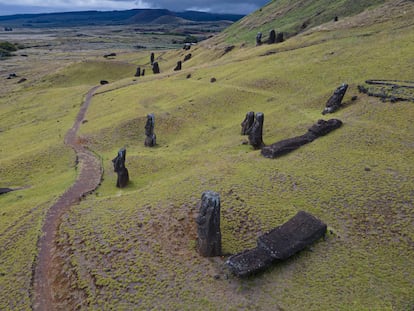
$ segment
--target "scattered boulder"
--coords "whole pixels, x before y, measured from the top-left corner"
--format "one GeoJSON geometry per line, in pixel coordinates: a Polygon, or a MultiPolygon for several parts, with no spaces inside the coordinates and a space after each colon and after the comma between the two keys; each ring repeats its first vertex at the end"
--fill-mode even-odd
{"type": "Polygon", "coordinates": [[[17,83],[19,84],[24,82],[27,81],[27,78],[21,78],[17,83]]]}
{"type": "Polygon", "coordinates": [[[202,195],[199,210],[199,214],[196,219],[198,236],[197,241],[197,249],[200,254],[205,257],[210,257],[219,256],[222,254],[221,241],[220,218],[220,197],[218,193],[211,191],[205,191],[202,195]]]}
{"type": "Polygon", "coordinates": [[[254,122],[254,118],[255,116],[253,111],[251,111],[246,114],[245,118],[241,124],[242,129],[241,130],[241,135],[249,135],[252,129],[253,124],[254,122]]]}
{"type": "Polygon", "coordinates": [[[180,71],[182,68],[182,61],[178,61],[176,67],[175,66],[174,71],[180,71]]]}
{"type": "Polygon", "coordinates": [[[140,77],[141,75],[141,68],[139,67],[137,67],[135,75],[135,77],[140,77]]]}
{"type": "Polygon", "coordinates": [[[262,33],[260,32],[258,32],[256,36],[256,46],[258,46],[262,45],[262,40],[261,42],[262,38],[262,33]]]}
{"type": "Polygon", "coordinates": [[[304,145],[313,141],[317,138],[325,135],[334,130],[342,126],[342,121],[335,119],[331,119],[327,121],[323,120],[318,120],[318,122],[309,128],[307,133],[303,135],[288,139],[280,141],[271,145],[262,148],[261,153],[264,157],[271,158],[275,158],[281,156],[299,148],[300,146],[304,145]]]}
{"type": "Polygon", "coordinates": [[[213,76],[210,80],[211,83],[213,83],[217,81],[218,80],[214,77],[213,76]]]}
{"type": "Polygon", "coordinates": [[[118,176],[117,177],[116,187],[121,188],[122,188],[126,187],[129,181],[129,174],[127,168],[125,167],[126,153],[126,148],[122,148],[118,151],[118,155],[112,160],[114,168],[114,172],[116,172],[118,176]]]}
{"type": "Polygon", "coordinates": [[[264,114],[261,112],[256,113],[256,114],[254,122],[252,126],[248,137],[250,145],[252,145],[254,149],[262,149],[265,145],[262,138],[263,134],[263,132],[264,114]]]}
{"type": "Polygon", "coordinates": [[[147,115],[147,121],[145,127],[145,133],[146,137],[145,140],[144,145],[148,147],[152,147],[156,145],[156,136],[154,132],[155,122],[155,117],[153,113],[147,115]]]}
{"type": "Polygon", "coordinates": [[[191,53],[187,54],[186,54],[183,61],[185,62],[191,59],[192,55],[191,53]]]}
{"type": "Polygon", "coordinates": [[[155,74],[159,74],[160,72],[160,70],[158,62],[154,62],[152,68],[153,73],[155,74]]]}
{"type": "Polygon", "coordinates": [[[189,74],[185,77],[188,79],[192,78],[191,77],[191,74],[189,74]]]}
{"type": "Polygon", "coordinates": [[[335,90],[333,94],[328,100],[324,109],[322,113],[324,115],[328,113],[332,113],[339,109],[341,107],[343,98],[348,88],[348,84],[344,83],[335,90]]]}
{"type": "Polygon", "coordinates": [[[109,83],[107,80],[101,80],[100,83],[101,85],[105,85],[109,83]]]}

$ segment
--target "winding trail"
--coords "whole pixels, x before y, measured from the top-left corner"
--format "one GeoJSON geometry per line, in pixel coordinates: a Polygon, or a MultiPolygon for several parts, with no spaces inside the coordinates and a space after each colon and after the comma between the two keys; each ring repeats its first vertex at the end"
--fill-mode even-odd
{"type": "Polygon", "coordinates": [[[79,203],[82,197],[94,191],[99,185],[101,181],[103,172],[100,159],[78,142],[77,133],[95,92],[100,86],[96,86],[90,89],[73,125],[66,134],[64,143],[73,148],[76,154],[78,162],[79,174],[75,182],[57,201],[48,211],[46,217],[42,230],[43,234],[39,240],[39,251],[33,278],[33,294],[32,301],[34,310],[44,311],[49,310],[54,310],[54,293],[52,284],[54,280],[56,265],[56,239],[59,226],[63,215],[69,210],[72,205],[79,203]]]}

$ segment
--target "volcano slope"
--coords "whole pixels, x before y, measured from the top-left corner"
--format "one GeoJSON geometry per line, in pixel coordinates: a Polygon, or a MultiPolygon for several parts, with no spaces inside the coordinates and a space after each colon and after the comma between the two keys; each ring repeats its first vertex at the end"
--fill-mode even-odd
{"type": "MultiPolygon", "coordinates": [[[[360,309],[405,310],[413,308],[413,245],[413,127],[414,105],[410,102],[390,103],[358,93],[357,86],[368,79],[409,80],[413,77],[414,10],[412,1],[392,1],[355,15],[314,27],[279,44],[254,47],[254,37],[248,42],[239,42],[231,52],[224,53],[225,47],[234,42],[221,38],[209,40],[191,50],[193,57],[184,63],[182,72],[173,72],[174,64],[186,53],[180,50],[157,53],[161,74],[136,78],[121,78],[100,88],[93,98],[80,133],[82,142],[102,157],[105,173],[101,187],[65,214],[59,230],[56,251],[64,263],[55,283],[55,308],[106,309],[285,310],[360,309]],[[328,224],[327,236],[307,250],[255,277],[240,280],[232,276],[223,265],[228,255],[253,247],[259,235],[285,222],[300,210],[305,210],[328,224]],[[264,112],[264,142],[268,144],[301,134],[321,117],[320,113],[333,90],[342,83],[349,83],[344,107],[333,115],[344,123],[340,129],[278,159],[266,159],[243,142],[239,126],[247,111],[264,112]],[[195,250],[197,205],[204,190],[213,190],[221,194],[223,257],[208,259],[200,257],[195,250]],[[127,166],[132,181],[127,188],[117,190],[111,161],[120,147],[127,147],[127,166]],[[157,147],[144,148],[144,126],[147,113],[155,113],[157,147]]],[[[3,229],[0,274],[0,309],[12,309],[18,306],[30,307],[30,269],[36,255],[36,239],[47,208],[75,179],[70,153],[62,141],[43,127],[32,132],[43,137],[42,143],[32,147],[40,160],[31,165],[28,156],[15,165],[13,156],[2,149],[2,168],[7,186],[34,185],[30,188],[1,197],[3,229]],[[48,170],[50,196],[40,187],[48,170]],[[28,178],[22,168],[25,164],[31,174],[28,178]],[[24,252],[32,257],[18,256],[24,252]]],[[[17,104],[31,110],[29,95],[62,97],[66,96],[64,114],[58,100],[50,101],[44,118],[55,122],[57,113],[62,113],[61,128],[69,128],[77,110],[70,103],[79,103],[87,85],[73,83],[66,88],[64,81],[53,88],[53,74],[47,80],[49,88],[24,89],[17,104]]],[[[7,125],[4,138],[21,137],[17,131],[31,132],[30,116],[25,125],[7,125]]],[[[77,65],[59,70],[59,76],[76,82],[76,70],[82,71],[82,66],[77,65]]],[[[150,66],[142,54],[124,54],[124,60],[142,66],[150,66]]],[[[15,112],[9,98],[2,98],[2,114],[15,112]]]]}

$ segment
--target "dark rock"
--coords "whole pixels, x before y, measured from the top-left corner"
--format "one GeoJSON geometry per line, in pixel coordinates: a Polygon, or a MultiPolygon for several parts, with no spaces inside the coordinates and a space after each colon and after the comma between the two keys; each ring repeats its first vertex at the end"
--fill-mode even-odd
{"type": "Polygon", "coordinates": [[[196,220],[198,236],[197,243],[197,249],[200,254],[205,257],[209,257],[220,256],[222,252],[221,245],[220,216],[220,197],[218,193],[210,191],[206,191],[202,194],[199,212],[199,214],[196,220]]]}
{"type": "Polygon", "coordinates": [[[235,275],[239,277],[246,277],[255,274],[264,270],[270,267],[274,261],[274,259],[269,253],[269,252],[261,248],[253,248],[255,249],[246,250],[238,254],[232,255],[227,259],[226,264],[229,268],[231,272],[235,275]]]}
{"type": "Polygon", "coordinates": [[[252,145],[254,149],[260,149],[264,147],[265,145],[262,138],[263,134],[263,132],[264,114],[262,112],[258,112],[255,119],[248,137],[250,145],[252,145]]]}
{"type": "Polygon", "coordinates": [[[211,83],[213,83],[217,81],[216,78],[212,77],[210,80],[211,83]]]}
{"type": "Polygon", "coordinates": [[[138,66],[135,74],[135,77],[140,77],[141,75],[141,68],[139,67],[138,66]]]}
{"type": "Polygon", "coordinates": [[[102,85],[103,85],[110,83],[106,80],[101,80],[100,83],[102,85]]]}
{"type": "Polygon", "coordinates": [[[242,129],[241,130],[241,135],[249,135],[251,131],[254,121],[254,113],[255,112],[251,111],[247,113],[244,120],[241,124],[242,129]]]}
{"type": "Polygon", "coordinates": [[[358,98],[358,96],[354,95],[356,96],[352,96],[351,99],[352,101],[356,101],[358,98]]]}
{"type": "Polygon", "coordinates": [[[0,188],[0,195],[13,191],[13,189],[7,188],[0,188]]]}
{"type": "Polygon", "coordinates": [[[268,252],[274,259],[281,260],[285,260],[313,243],[325,235],[328,226],[312,215],[303,211],[300,211],[291,219],[282,225],[266,233],[258,238],[257,243],[258,247],[268,252]]]}
{"type": "Polygon", "coordinates": [[[16,73],[10,73],[7,78],[8,79],[13,79],[18,77],[16,73]]]}
{"type": "Polygon", "coordinates": [[[191,53],[187,54],[186,54],[183,61],[185,62],[191,59],[192,55],[191,53]]]}
{"type": "Polygon", "coordinates": [[[191,74],[188,74],[186,77],[187,79],[191,78],[191,74]]]}
{"type": "Polygon", "coordinates": [[[335,16],[334,18],[334,22],[337,22],[338,20],[338,16],[335,16]]]}
{"type": "Polygon", "coordinates": [[[226,54],[232,51],[235,47],[236,46],[232,45],[230,46],[226,46],[224,50],[224,54],[226,54]]]}
{"type": "Polygon", "coordinates": [[[182,68],[182,61],[178,61],[176,67],[175,66],[174,71],[180,71],[182,68]]]}
{"type": "Polygon", "coordinates": [[[105,53],[104,58],[115,57],[116,57],[117,54],[115,53],[108,53],[110,54],[106,54],[105,53]]]}
{"type": "Polygon", "coordinates": [[[128,184],[129,180],[129,174],[127,168],[125,167],[126,153],[126,148],[122,148],[118,151],[118,155],[112,160],[114,168],[114,172],[116,172],[118,176],[117,179],[116,187],[121,188],[123,188],[128,184]]]}
{"type": "Polygon", "coordinates": [[[160,72],[160,70],[158,62],[154,62],[152,68],[154,74],[159,74],[160,72]]]}
{"type": "Polygon", "coordinates": [[[326,106],[322,113],[323,115],[327,113],[332,113],[339,109],[342,104],[342,101],[348,87],[348,84],[343,84],[335,90],[333,95],[329,98],[326,104],[326,106]]]}
{"type": "Polygon", "coordinates": [[[261,154],[265,157],[270,158],[275,158],[281,156],[294,150],[305,144],[309,143],[313,141],[317,138],[325,135],[334,130],[338,128],[342,125],[342,121],[335,119],[331,119],[327,121],[322,120],[318,120],[318,122],[308,129],[308,132],[304,135],[280,141],[271,145],[262,148],[261,154]]]}
{"type": "Polygon", "coordinates": [[[156,145],[156,136],[154,132],[155,122],[155,118],[154,114],[148,114],[147,117],[147,121],[145,127],[145,132],[146,138],[144,144],[144,145],[148,147],[152,147],[156,145]]]}
{"type": "Polygon", "coordinates": [[[17,83],[19,84],[24,82],[28,80],[25,78],[21,78],[17,83]]]}
{"type": "Polygon", "coordinates": [[[262,43],[261,38],[262,40],[262,33],[260,32],[258,32],[256,36],[256,46],[260,46],[262,43]]]}
{"type": "Polygon", "coordinates": [[[276,41],[276,34],[275,30],[271,30],[269,34],[269,38],[267,42],[269,44],[274,44],[276,41]]]}
{"type": "Polygon", "coordinates": [[[150,62],[152,66],[154,63],[155,58],[155,54],[152,52],[150,56],[150,62]]]}

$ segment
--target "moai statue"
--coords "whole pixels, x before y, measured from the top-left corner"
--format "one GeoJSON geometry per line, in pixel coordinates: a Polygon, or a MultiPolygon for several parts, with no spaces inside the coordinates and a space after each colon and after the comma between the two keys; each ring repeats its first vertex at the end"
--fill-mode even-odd
{"type": "Polygon", "coordinates": [[[202,195],[201,200],[199,214],[196,220],[198,236],[197,243],[197,249],[200,254],[205,257],[209,257],[220,256],[222,252],[221,245],[220,216],[220,197],[218,193],[210,191],[205,191],[202,195]]]}
{"type": "Polygon", "coordinates": [[[151,65],[153,65],[154,64],[155,56],[153,52],[152,51],[150,58],[151,65]]]}
{"type": "Polygon", "coordinates": [[[159,74],[160,72],[160,70],[158,62],[154,62],[153,65],[152,69],[154,74],[159,74]]]}
{"type": "Polygon", "coordinates": [[[175,66],[174,71],[180,71],[182,68],[182,61],[178,61],[176,67],[175,66]]]}
{"type": "Polygon", "coordinates": [[[338,16],[335,16],[334,18],[334,22],[337,22],[338,20],[338,16]]]}
{"type": "Polygon", "coordinates": [[[275,40],[276,43],[280,43],[284,41],[284,37],[283,32],[279,32],[279,34],[278,32],[275,40]]]}
{"type": "Polygon", "coordinates": [[[145,69],[146,68],[142,69],[141,74],[141,76],[145,76],[145,69]]]}
{"type": "Polygon", "coordinates": [[[129,180],[129,174],[127,168],[125,167],[126,153],[126,148],[122,148],[118,151],[118,155],[112,160],[114,168],[114,172],[116,172],[118,176],[117,179],[116,187],[121,188],[123,188],[128,184],[129,180]]]}
{"type": "Polygon", "coordinates": [[[243,122],[241,124],[242,129],[241,131],[241,135],[249,135],[251,131],[254,121],[254,113],[255,112],[251,111],[247,113],[245,118],[243,122]]]}
{"type": "Polygon", "coordinates": [[[260,46],[262,43],[261,38],[262,40],[262,33],[260,32],[258,32],[256,36],[256,46],[260,46]]]}
{"type": "Polygon", "coordinates": [[[274,44],[276,41],[276,34],[275,30],[271,30],[269,34],[268,44],[274,44]]]}
{"type": "Polygon", "coordinates": [[[186,54],[183,61],[185,62],[186,61],[190,60],[192,56],[192,54],[190,53],[188,54],[186,54]]]}
{"type": "Polygon", "coordinates": [[[342,104],[342,101],[349,85],[344,83],[334,91],[334,93],[328,100],[322,113],[323,115],[327,113],[332,113],[339,109],[342,104]]]}
{"type": "Polygon", "coordinates": [[[147,121],[145,126],[145,130],[146,138],[144,144],[148,147],[152,147],[156,145],[156,136],[154,132],[155,122],[155,118],[154,114],[148,114],[147,117],[147,121]]]}
{"type": "Polygon", "coordinates": [[[254,122],[248,137],[249,141],[249,142],[253,147],[255,149],[260,149],[264,147],[265,145],[262,138],[263,132],[264,115],[262,112],[258,112],[257,114],[256,112],[256,118],[254,122]]]}
{"type": "Polygon", "coordinates": [[[140,77],[141,75],[141,68],[139,67],[138,66],[136,72],[135,77],[140,77]]]}

